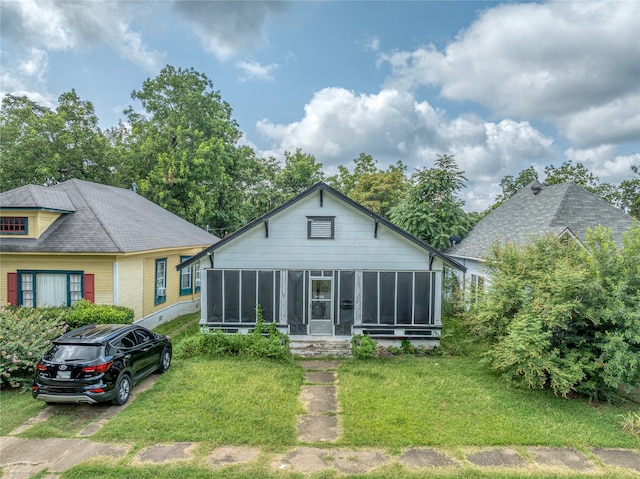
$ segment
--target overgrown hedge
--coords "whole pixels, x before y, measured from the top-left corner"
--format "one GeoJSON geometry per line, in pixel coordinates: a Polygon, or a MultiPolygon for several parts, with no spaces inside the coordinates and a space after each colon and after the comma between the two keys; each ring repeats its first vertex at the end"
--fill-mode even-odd
{"type": "Polygon", "coordinates": [[[264,323],[259,319],[254,330],[247,334],[228,334],[218,331],[207,333],[202,333],[186,338],[175,347],[175,356],[179,358],[204,357],[210,358],[230,356],[267,358],[279,360],[290,361],[292,356],[289,346],[290,341],[288,335],[279,332],[274,323],[264,323]]]}
{"type": "Polygon", "coordinates": [[[71,307],[39,308],[9,307],[0,308],[0,388],[14,387],[28,388],[33,380],[35,363],[50,345],[52,340],[67,331],[87,324],[98,323],[107,324],[132,323],[134,318],[133,310],[119,306],[97,305],[83,300],[71,307]]]}

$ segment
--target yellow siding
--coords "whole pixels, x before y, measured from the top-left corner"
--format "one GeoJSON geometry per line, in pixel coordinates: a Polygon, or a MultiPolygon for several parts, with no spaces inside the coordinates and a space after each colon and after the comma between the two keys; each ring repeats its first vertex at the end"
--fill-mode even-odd
{"type": "MultiPolygon", "coordinates": [[[[95,303],[100,304],[114,304],[116,295],[118,305],[134,309],[136,319],[142,318],[178,302],[199,298],[201,293],[180,296],[180,274],[176,269],[181,257],[194,255],[202,250],[205,246],[201,247],[176,249],[125,255],[110,255],[34,254],[0,253],[0,306],[7,306],[7,273],[19,270],[58,271],[78,271],[95,275],[95,303]],[[156,259],[167,258],[166,302],[155,305],[155,275],[156,259]],[[117,295],[114,294],[114,265],[117,261],[117,295]]],[[[195,276],[191,279],[195,281],[195,276]]]]}
{"type": "Polygon", "coordinates": [[[205,248],[186,248],[176,250],[157,252],[151,255],[147,255],[144,261],[144,316],[146,316],[181,301],[185,301],[200,297],[200,293],[189,295],[180,296],[180,272],[176,270],[176,266],[180,263],[181,256],[191,256],[199,252],[205,248]],[[155,279],[156,259],[167,258],[166,298],[165,302],[155,305],[155,279]]]}
{"type": "Polygon", "coordinates": [[[5,237],[36,238],[40,237],[45,230],[62,215],[62,213],[56,212],[36,210],[2,210],[2,217],[27,217],[27,235],[5,234],[0,234],[0,238],[5,237]]]}
{"type": "Polygon", "coordinates": [[[84,256],[74,255],[46,255],[4,253],[0,254],[0,306],[7,306],[7,273],[19,270],[52,271],[81,271],[87,274],[95,274],[95,301],[99,304],[113,304],[113,264],[114,258],[111,254],[107,256],[91,255],[84,256]]]}
{"type": "Polygon", "coordinates": [[[118,260],[118,304],[134,309],[135,319],[144,317],[143,301],[144,279],[143,275],[144,261],[142,257],[137,256],[133,257],[120,257],[118,260]]]}

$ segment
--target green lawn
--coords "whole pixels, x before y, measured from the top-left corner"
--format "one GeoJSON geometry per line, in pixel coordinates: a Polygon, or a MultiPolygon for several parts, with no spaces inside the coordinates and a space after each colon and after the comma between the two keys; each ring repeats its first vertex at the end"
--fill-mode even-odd
{"type": "Polygon", "coordinates": [[[303,411],[297,399],[303,379],[302,369],[296,363],[281,363],[263,360],[218,359],[214,360],[189,360],[175,361],[171,369],[159,378],[152,389],[141,394],[132,404],[111,420],[93,437],[98,440],[115,441],[129,441],[145,443],[180,441],[208,442],[219,445],[226,444],[244,444],[268,446],[284,446],[296,444],[296,416],[303,411]]]}
{"type": "Polygon", "coordinates": [[[578,448],[595,447],[640,447],[640,438],[622,430],[620,415],[632,408],[638,409],[638,404],[619,407],[606,404],[591,404],[581,399],[568,400],[556,397],[547,392],[516,389],[503,382],[480,366],[476,360],[469,358],[445,358],[397,359],[345,362],[339,370],[340,383],[339,398],[341,404],[344,433],[343,443],[347,445],[390,447],[426,446],[505,445],[534,445],[565,446],[578,448]]]}

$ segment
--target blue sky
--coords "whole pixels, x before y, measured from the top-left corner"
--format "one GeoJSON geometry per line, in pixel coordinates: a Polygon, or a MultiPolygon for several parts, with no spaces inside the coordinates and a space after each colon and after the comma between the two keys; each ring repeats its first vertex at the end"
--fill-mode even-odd
{"type": "Polygon", "coordinates": [[[640,3],[636,1],[595,2],[369,1],[278,2],[136,1],[60,1],[0,0],[0,93],[23,94],[54,109],[59,95],[74,88],[82,99],[92,101],[103,129],[125,120],[122,110],[132,104],[131,93],[166,65],[194,69],[208,76],[232,108],[247,143],[261,156],[282,159],[284,152],[299,149],[314,155],[330,175],[341,164],[351,167],[359,153],[370,154],[382,168],[401,159],[410,169],[432,166],[437,154],[453,154],[469,180],[462,196],[468,210],[482,210],[500,193],[499,181],[532,165],[542,174],[544,166],[570,160],[583,163],[603,181],[617,183],[631,176],[630,165],[640,163],[640,3]]]}

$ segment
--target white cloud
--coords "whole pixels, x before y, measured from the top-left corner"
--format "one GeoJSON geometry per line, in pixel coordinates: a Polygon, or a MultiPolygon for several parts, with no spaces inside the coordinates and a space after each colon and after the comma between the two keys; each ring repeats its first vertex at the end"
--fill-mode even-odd
{"type": "Polygon", "coordinates": [[[617,184],[624,180],[631,178],[633,174],[630,167],[635,164],[640,164],[640,153],[628,155],[617,155],[615,145],[602,145],[594,148],[582,149],[568,149],[565,153],[567,159],[572,161],[574,164],[581,163],[602,182],[617,184]]]}
{"type": "Polygon", "coordinates": [[[203,43],[205,49],[215,55],[218,59],[223,61],[248,52],[259,46],[265,45],[267,41],[264,30],[269,19],[284,12],[289,8],[286,2],[277,1],[265,2],[177,0],[173,5],[176,12],[189,23],[203,43]]]}
{"type": "Polygon", "coordinates": [[[631,1],[607,2],[571,2],[559,1],[546,3],[507,4],[488,9],[465,31],[442,52],[431,45],[411,52],[398,52],[380,55],[380,64],[388,63],[393,71],[388,86],[405,89],[412,89],[424,84],[440,86],[442,96],[450,99],[476,102],[490,109],[497,115],[544,119],[554,122],[573,140],[588,143],[590,135],[581,125],[595,124],[600,117],[617,125],[598,131],[602,141],[630,140],[634,130],[638,136],[637,120],[638,104],[633,102],[625,108],[622,104],[640,96],[640,45],[638,41],[640,10],[640,3],[631,1]]]}
{"type": "Polygon", "coordinates": [[[241,81],[260,80],[272,81],[274,79],[272,72],[280,66],[276,64],[262,65],[257,62],[253,62],[244,60],[246,61],[238,61],[235,65],[244,73],[240,78],[241,81]]]}
{"type": "MultiPolygon", "coordinates": [[[[153,71],[162,66],[164,59],[162,54],[149,48],[144,42],[140,33],[131,30],[130,20],[132,13],[128,4],[124,2],[82,1],[69,2],[46,0],[39,1],[31,0],[22,0],[18,2],[2,2],[2,21],[3,37],[9,40],[21,52],[14,52],[16,56],[35,49],[41,52],[87,49],[105,42],[122,57],[149,71],[153,71]]],[[[136,14],[140,14],[144,9],[136,9],[136,14]]]]}
{"type": "Polygon", "coordinates": [[[332,171],[340,164],[347,165],[362,152],[372,155],[383,168],[401,159],[408,167],[432,167],[437,154],[453,154],[460,168],[465,171],[468,180],[466,193],[467,209],[478,210],[486,208],[500,192],[498,184],[502,177],[516,173],[532,165],[544,165],[555,155],[553,141],[527,123],[506,119],[498,123],[487,122],[477,115],[469,114],[449,120],[442,111],[433,108],[429,103],[416,101],[411,93],[388,89],[372,95],[358,94],[341,88],[328,88],[316,93],[305,107],[305,115],[300,121],[284,124],[274,124],[266,120],[258,121],[257,130],[273,142],[269,152],[260,152],[266,156],[283,157],[284,151],[293,151],[297,148],[314,155],[327,171],[332,171]]]}

